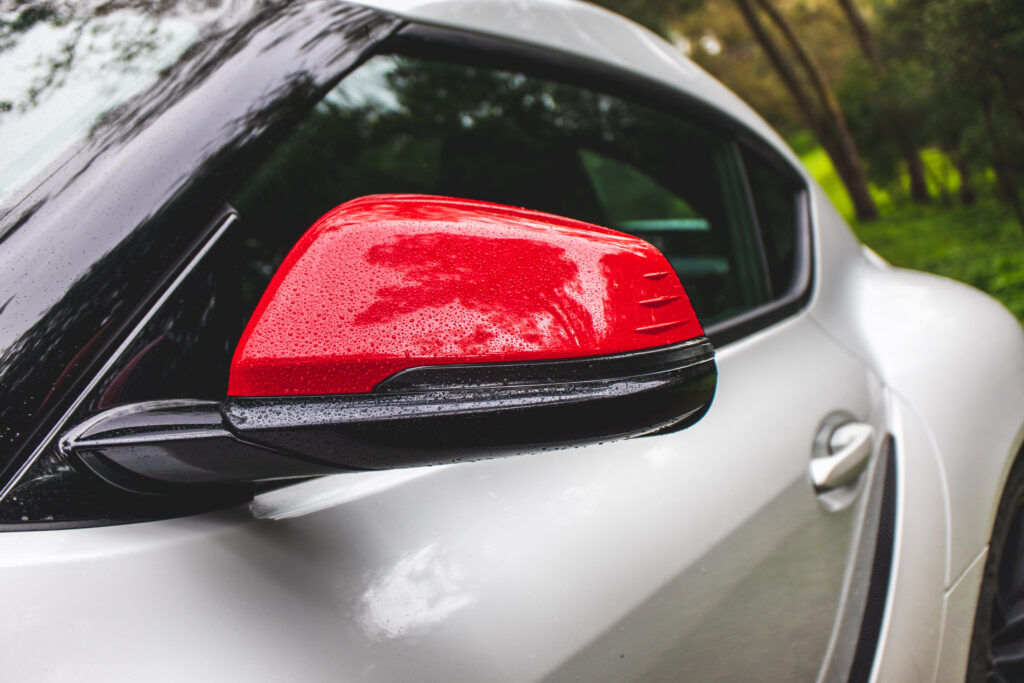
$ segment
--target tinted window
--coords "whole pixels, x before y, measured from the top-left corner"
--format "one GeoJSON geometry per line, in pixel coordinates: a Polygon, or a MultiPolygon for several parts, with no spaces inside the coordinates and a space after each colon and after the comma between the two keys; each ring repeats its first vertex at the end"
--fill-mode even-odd
{"type": "Polygon", "coordinates": [[[762,234],[772,289],[775,297],[783,296],[793,287],[797,271],[797,243],[799,231],[798,203],[801,193],[800,183],[792,174],[769,162],[750,150],[744,149],[743,154],[750,189],[762,234]]]}
{"type": "Polygon", "coordinates": [[[767,282],[734,144],[664,113],[609,95],[520,73],[385,55],[368,62],[334,89],[275,152],[232,201],[242,215],[250,269],[269,275],[297,237],[322,214],[349,198],[381,192],[427,193],[485,200],[542,210],[615,228],[641,236],[660,248],[675,267],[704,323],[713,322],[764,303],[768,299],[767,282]]]}
{"type": "Polygon", "coordinates": [[[549,211],[634,233],[655,244],[675,267],[705,325],[767,302],[768,283],[735,145],[662,113],[616,97],[515,73],[398,57],[377,57],[343,80],[273,151],[235,194],[232,202],[240,217],[152,321],[91,401],[96,410],[143,400],[175,398],[220,398],[225,394],[231,354],[250,315],[281,260],[308,227],[331,208],[353,197],[382,192],[430,193],[488,200],[549,211]]]}
{"type": "MultiPolygon", "coordinates": [[[[385,55],[370,60],[336,86],[273,150],[232,196],[241,218],[192,272],[82,406],[83,415],[116,405],[152,399],[224,397],[231,355],[244,326],[280,261],[303,232],[325,212],[352,197],[381,192],[431,193],[487,200],[542,210],[620,229],[640,236],[661,248],[679,275],[705,325],[764,304],[792,278],[796,218],[793,186],[756,158],[746,157],[747,183],[736,143],[665,113],[610,95],[520,73],[385,55]],[[746,189],[753,195],[769,252],[764,255],[746,189]]],[[[62,501],[38,509],[60,508],[69,518],[92,515],[111,499],[106,487],[90,479],[90,490],[54,449],[37,462],[11,500],[26,501],[58,496],[62,501]]]]}
{"type": "Polygon", "coordinates": [[[99,10],[85,3],[44,3],[21,7],[0,19],[0,72],[5,75],[0,87],[0,138],[3,142],[3,154],[0,158],[0,204],[57,157],[91,135],[106,116],[157,82],[161,74],[207,33],[218,28],[226,9],[213,2],[202,5],[195,3],[117,3],[99,10]]]}
{"type": "MultiPolygon", "coordinates": [[[[60,424],[103,365],[206,234],[203,228],[241,179],[250,175],[271,147],[395,25],[395,19],[340,2],[289,3],[205,0],[195,3],[21,3],[0,21],[0,51],[18,65],[24,58],[36,66],[0,80],[1,185],[14,189],[9,207],[0,207],[0,460],[0,519],[24,517],[14,508],[25,499],[6,486],[25,481],[26,462],[39,456],[42,439],[60,424]],[[22,181],[38,171],[37,163],[50,165],[26,184],[22,181]],[[6,144],[13,134],[21,140],[12,147],[6,144]]],[[[207,372],[203,366],[194,366],[193,375],[207,372]]]]}

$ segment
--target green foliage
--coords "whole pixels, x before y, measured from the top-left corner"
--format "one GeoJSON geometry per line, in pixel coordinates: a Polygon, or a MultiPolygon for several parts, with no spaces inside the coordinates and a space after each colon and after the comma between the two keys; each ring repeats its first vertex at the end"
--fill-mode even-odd
{"type": "Polygon", "coordinates": [[[1011,212],[993,199],[987,198],[970,207],[959,206],[947,209],[925,206],[902,206],[876,221],[852,226],[860,239],[894,265],[940,274],[973,285],[996,297],[1024,323],[1024,240],[1011,212]]]}
{"type": "MultiPolygon", "coordinates": [[[[838,0],[769,0],[784,17],[835,88],[867,173],[885,202],[904,203],[910,196],[903,179],[907,159],[918,149],[942,149],[943,173],[926,181],[941,200],[954,196],[948,190],[959,167],[975,176],[998,173],[1000,199],[1012,207],[1024,184],[1024,4],[1021,0],[852,0],[869,27],[867,44],[878,45],[876,52],[863,47],[838,0]]],[[[788,92],[752,36],[735,2],[696,0],[596,0],[672,38],[702,66],[754,106],[775,127],[790,136],[806,125],[788,92]],[[715,50],[704,47],[710,38],[715,50]]],[[[1018,219],[1024,224],[1024,209],[1018,219]]]]}
{"type": "Polygon", "coordinates": [[[871,162],[874,180],[886,183],[891,177],[891,143],[878,140],[881,128],[888,122],[899,143],[908,143],[915,147],[938,146],[975,168],[995,168],[1003,175],[1004,185],[1019,184],[1024,170],[1024,25],[1024,4],[1017,0],[898,0],[888,3],[877,24],[886,69],[882,78],[868,79],[853,69],[844,83],[844,106],[849,109],[857,138],[871,162]]]}
{"type": "MultiPolygon", "coordinates": [[[[735,1],[719,0],[694,7],[669,20],[672,35],[689,40],[691,58],[749,103],[777,129],[789,135],[807,125],[792,97],[752,34],[735,1]],[[709,51],[704,41],[712,36],[720,49],[709,51]]],[[[834,84],[840,82],[852,62],[858,59],[857,45],[836,0],[771,0],[772,4],[783,14],[804,47],[824,73],[827,80],[834,84]]],[[[786,42],[771,23],[766,21],[765,29],[780,45],[786,42]]]]}
{"type": "MultiPolygon", "coordinates": [[[[851,224],[860,239],[894,265],[930,272],[966,282],[996,297],[1024,323],[1024,238],[1009,208],[995,200],[992,175],[979,179],[984,194],[974,206],[945,206],[939,202],[925,206],[894,203],[886,192],[873,186],[872,191],[882,211],[882,218],[868,223],[858,223],[852,219],[852,206],[827,157],[822,150],[814,145],[808,134],[791,137],[791,144],[809,170],[851,224]]],[[[934,194],[955,193],[959,188],[952,182],[940,187],[943,175],[948,176],[949,159],[937,150],[926,150],[923,155],[934,194]]]]}
{"type": "Polygon", "coordinates": [[[881,75],[876,74],[866,63],[855,63],[849,70],[839,90],[844,110],[860,151],[867,164],[872,180],[880,185],[889,185],[898,179],[904,150],[920,148],[929,144],[936,138],[930,133],[928,124],[931,120],[934,95],[929,72],[919,61],[909,60],[905,62],[894,63],[881,75]]]}
{"type": "MultiPolygon", "coordinates": [[[[839,212],[849,221],[854,220],[855,212],[849,195],[829,157],[814,138],[807,131],[799,131],[788,138],[788,142],[811,174],[823,188],[833,202],[839,212]]],[[[883,212],[887,211],[893,203],[892,193],[875,185],[870,185],[869,189],[878,209],[883,212]]]]}

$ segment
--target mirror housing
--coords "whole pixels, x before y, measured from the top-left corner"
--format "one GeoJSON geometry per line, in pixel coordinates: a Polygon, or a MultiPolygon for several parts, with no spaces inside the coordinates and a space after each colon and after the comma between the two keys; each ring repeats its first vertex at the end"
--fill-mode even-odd
{"type": "Polygon", "coordinates": [[[135,489],[156,481],[180,483],[247,481],[450,462],[580,445],[683,428],[700,419],[711,403],[717,378],[713,350],[672,267],[651,244],[613,230],[539,212],[476,201],[416,195],[378,195],[349,201],[320,218],[300,239],[275,274],[239,342],[231,366],[225,402],[160,401],[118,407],[97,416],[65,436],[62,445],[116,484],[135,489]]]}

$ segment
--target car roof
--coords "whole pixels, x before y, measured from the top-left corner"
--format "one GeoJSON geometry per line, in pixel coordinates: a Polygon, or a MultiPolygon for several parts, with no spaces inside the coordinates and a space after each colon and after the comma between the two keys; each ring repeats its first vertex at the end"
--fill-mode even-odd
{"type": "Polygon", "coordinates": [[[728,112],[732,117],[760,135],[798,168],[803,168],[783,140],[749,105],[655,33],[611,11],[582,0],[348,0],[353,3],[381,10],[418,23],[494,36],[527,45],[535,45],[597,61],[664,83],[699,101],[728,112]]]}

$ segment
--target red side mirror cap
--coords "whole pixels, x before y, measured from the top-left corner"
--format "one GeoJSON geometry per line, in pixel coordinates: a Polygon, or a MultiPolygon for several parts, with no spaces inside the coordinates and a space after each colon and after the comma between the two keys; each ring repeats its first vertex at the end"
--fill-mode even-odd
{"type": "Polygon", "coordinates": [[[549,214],[477,201],[414,195],[377,195],[349,201],[328,213],[309,229],[283,261],[243,334],[232,363],[228,394],[234,396],[323,395],[365,393],[399,371],[424,366],[548,360],[619,354],[674,344],[704,335],[680,281],[662,254],[643,240],[605,228],[549,214]]]}
{"type": "Polygon", "coordinates": [[[301,238],[277,272],[244,333],[231,365],[229,396],[224,402],[173,400],[121,406],[94,417],[65,436],[61,446],[120,487],[144,490],[194,483],[224,483],[316,475],[337,470],[390,468],[484,458],[599,442],[686,427],[700,419],[709,408],[718,378],[713,351],[673,270],[654,246],[626,234],[556,216],[481,202],[436,197],[387,195],[352,200],[326,215],[301,238]]]}

